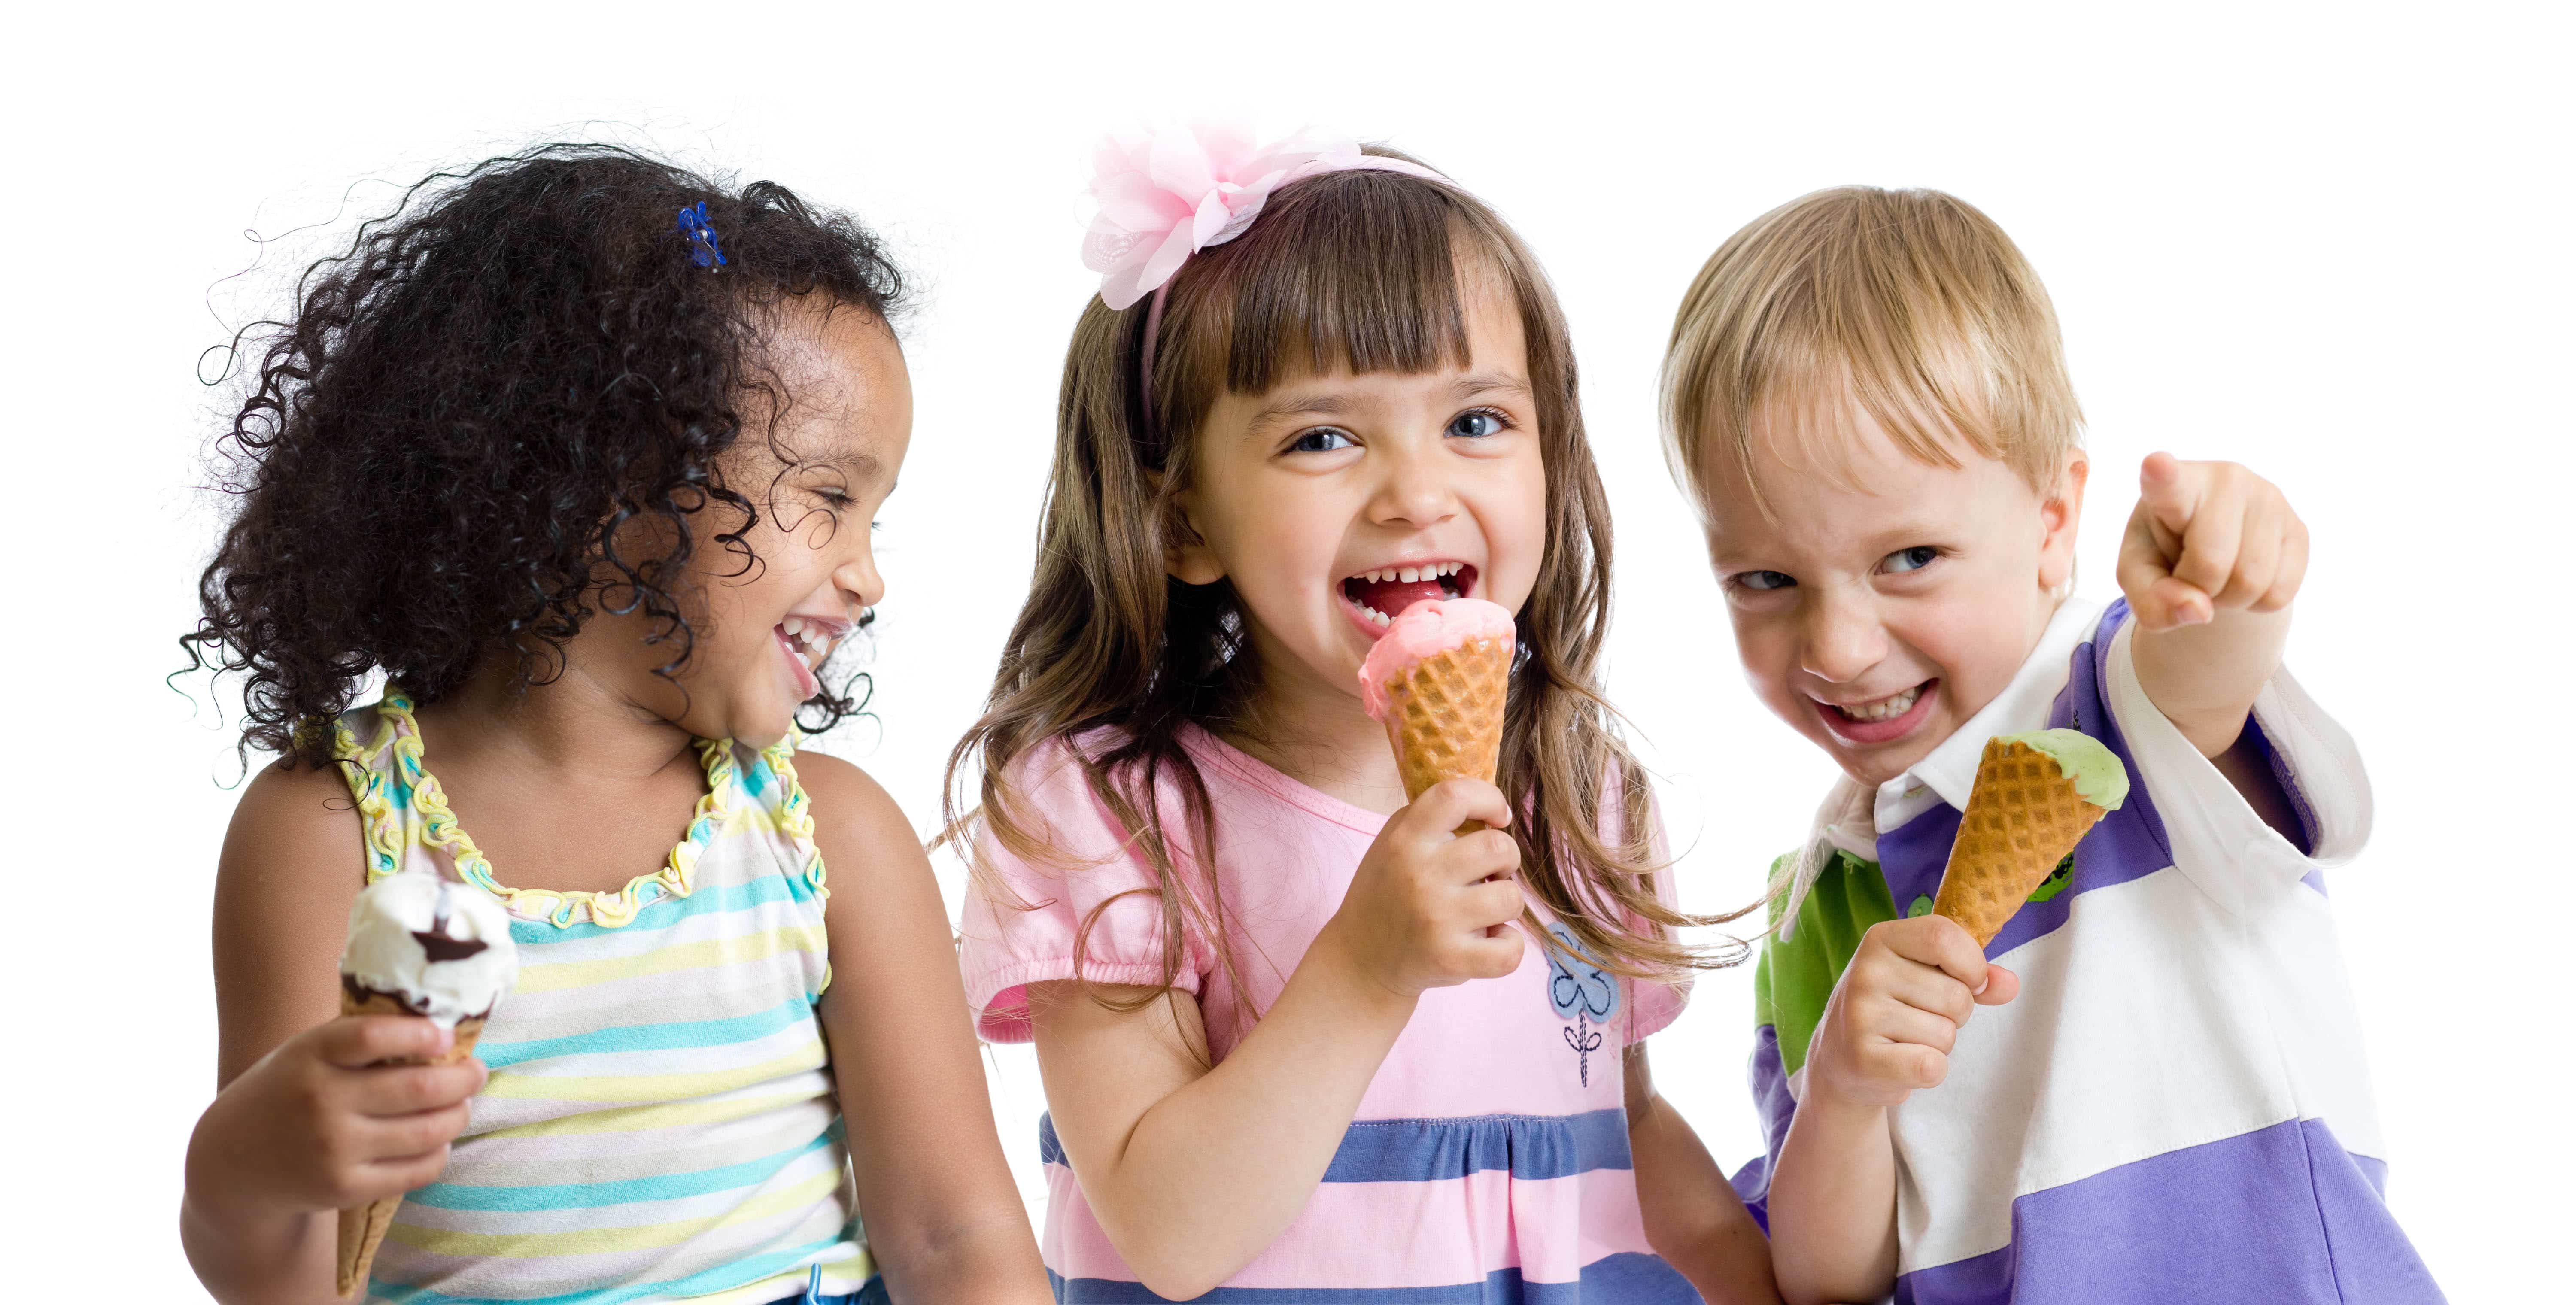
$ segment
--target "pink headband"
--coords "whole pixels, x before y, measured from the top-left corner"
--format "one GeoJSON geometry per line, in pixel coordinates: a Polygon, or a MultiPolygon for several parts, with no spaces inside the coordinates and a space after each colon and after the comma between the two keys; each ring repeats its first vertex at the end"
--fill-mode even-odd
{"type": "Polygon", "coordinates": [[[1347,170],[1381,170],[1446,182],[1437,172],[1401,159],[1364,154],[1355,139],[1297,136],[1257,147],[1237,128],[1161,129],[1148,136],[1109,138],[1096,153],[1092,194],[1098,208],[1082,246],[1085,266],[1103,275],[1099,298],[1112,310],[1124,310],[1151,293],[1138,371],[1149,423],[1151,419],[1151,376],[1161,314],[1169,283],[1186,259],[1200,250],[1230,241],[1246,231],[1277,189],[1312,176],[1347,170]]]}

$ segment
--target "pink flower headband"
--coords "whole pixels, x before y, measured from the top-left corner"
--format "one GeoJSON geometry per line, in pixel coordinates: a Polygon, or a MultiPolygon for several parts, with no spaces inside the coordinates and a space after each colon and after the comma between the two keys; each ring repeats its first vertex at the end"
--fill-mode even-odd
{"type": "Polygon", "coordinates": [[[1099,297],[1112,310],[1124,310],[1151,293],[1139,368],[1150,423],[1152,362],[1164,300],[1171,279],[1191,254],[1236,238],[1247,229],[1276,190],[1309,177],[1346,170],[1382,170],[1444,182],[1441,174],[1405,160],[1363,153],[1355,139],[1296,136],[1256,147],[1239,128],[1209,128],[1200,130],[1164,129],[1142,137],[1111,137],[1097,150],[1092,193],[1098,208],[1082,246],[1085,266],[1103,275],[1099,297]]]}

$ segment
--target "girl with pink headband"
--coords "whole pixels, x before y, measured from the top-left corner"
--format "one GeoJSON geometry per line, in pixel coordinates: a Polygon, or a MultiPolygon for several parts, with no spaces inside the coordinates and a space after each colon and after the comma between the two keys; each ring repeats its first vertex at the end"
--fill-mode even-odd
{"type": "Polygon", "coordinates": [[[1692,971],[1738,959],[1680,945],[1670,872],[1645,774],[1619,741],[1596,675],[1609,591],[1610,523],[1577,408],[1572,354],[1558,302],[1526,248],[1492,210],[1419,162],[1353,142],[1170,131],[1103,149],[1086,261],[1104,280],[1072,333],[1036,573],[981,719],[952,757],[950,832],[972,847],[962,958],[970,1006],[988,1040],[1035,1041],[1051,1110],[1038,1139],[1051,1187],[1042,1250],[1060,1301],[1775,1301],[1763,1237],[1686,1123],[1654,1093],[1642,1040],[1678,1015],[1692,971]],[[1518,621],[1497,783],[1450,779],[1410,803],[1382,728],[1364,711],[1357,672],[1390,617],[1418,600],[1490,599],[1518,621]],[[1522,933],[1526,908],[1553,937],[1522,933]]]}

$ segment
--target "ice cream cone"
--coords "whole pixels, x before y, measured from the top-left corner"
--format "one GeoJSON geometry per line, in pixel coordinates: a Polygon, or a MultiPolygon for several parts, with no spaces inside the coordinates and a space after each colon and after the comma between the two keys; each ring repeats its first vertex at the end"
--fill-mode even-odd
{"type": "MultiPolygon", "coordinates": [[[[1385,725],[1409,802],[1443,780],[1460,777],[1496,780],[1510,669],[1517,649],[1511,614],[1491,602],[1470,598],[1418,601],[1394,619],[1369,653],[1359,675],[1367,714],[1385,725]]],[[[1456,831],[1462,835],[1484,827],[1470,820],[1456,831]]]]}
{"type": "Polygon", "coordinates": [[[2078,784],[2085,777],[2063,762],[2064,742],[2035,747],[2022,736],[1994,738],[1988,742],[1932,909],[1960,923],[1983,945],[1992,941],[2012,916],[2108,810],[2117,807],[2127,791],[2125,773],[2099,744],[2061,729],[2049,735],[2068,735],[2099,752],[2117,774],[2116,795],[2097,787],[2096,794],[2110,796],[2107,806],[2089,799],[2078,784]]]}
{"type": "MultiPolygon", "coordinates": [[[[1507,642],[1485,638],[1427,657],[1389,678],[1383,686],[1390,709],[1384,720],[1409,801],[1445,779],[1469,775],[1490,782],[1495,779],[1513,646],[1507,642]]],[[[1470,821],[1460,833],[1483,827],[1470,821]]]]}
{"type": "MultiPolygon", "coordinates": [[[[403,1197],[395,1196],[338,1211],[336,1294],[345,1299],[359,1294],[368,1279],[370,1264],[403,1197]]],[[[380,1014],[417,1016],[396,996],[343,984],[342,1015],[380,1014]]],[[[453,1064],[470,1057],[485,1021],[483,1017],[467,1017],[456,1022],[454,1042],[446,1055],[433,1059],[416,1059],[399,1062],[409,1064],[453,1064]]]]}

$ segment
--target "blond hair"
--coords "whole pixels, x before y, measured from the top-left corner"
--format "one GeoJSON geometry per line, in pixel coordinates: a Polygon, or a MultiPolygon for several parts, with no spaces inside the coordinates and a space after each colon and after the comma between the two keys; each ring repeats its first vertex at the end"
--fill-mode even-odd
{"type": "Polygon", "coordinates": [[[1731,236],[1704,264],[1677,313],[1661,378],[1667,459],[1686,492],[1703,504],[1715,458],[1729,458],[1749,479],[1755,417],[1784,420],[1803,443],[1834,410],[1865,412],[1904,452],[1933,466],[1960,466],[1958,443],[2009,466],[2037,491],[2046,493],[2079,445],[2082,417],[2066,373],[2054,311],[2037,275],[1999,226],[1965,201],[1941,192],[1852,186],[1814,192],[1766,213],[1731,236]]]}

